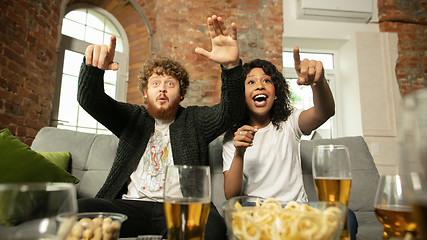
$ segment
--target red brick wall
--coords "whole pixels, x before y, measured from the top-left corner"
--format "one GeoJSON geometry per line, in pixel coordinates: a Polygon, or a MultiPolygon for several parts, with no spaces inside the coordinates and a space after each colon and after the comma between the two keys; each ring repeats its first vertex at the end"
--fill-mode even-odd
{"type": "Polygon", "coordinates": [[[212,105],[218,102],[220,97],[220,69],[218,65],[194,54],[194,49],[198,45],[210,50],[210,42],[207,31],[206,18],[213,14],[224,16],[228,27],[232,20],[237,23],[239,31],[238,39],[240,43],[242,60],[246,61],[256,57],[268,59],[281,68],[282,3],[280,0],[224,0],[214,1],[202,0],[198,1],[178,0],[136,0],[132,1],[120,0],[41,0],[37,1],[11,0],[0,0],[0,19],[2,23],[0,27],[0,129],[9,128],[11,132],[29,145],[39,129],[50,124],[50,115],[55,84],[57,53],[61,13],[60,6],[64,3],[89,3],[105,9],[113,14],[123,26],[128,36],[130,48],[128,102],[142,104],[141,96],[137,89],[137,74],[142,62],[152,55],[168,55],[182,62],[190,73],[191,85],[183,105],[212,105]],[[143,13],[149,24],[154,36],[149,36],[147,28],[137,10],[143,13]]]}
{"type": "Polygon", "coordinates": [[[58,42],[59,1],[45,0],[33,1],[11,0],[0,0],[0,72],[0,129],[7,128],[27,144],[31,143],[34,136],[41,127],[48,125],[50,118],[56,73],[57,51],[56,47],[58,42]]]}
{"type": "Polygon", "coordinates": [[[155,31],[153,39],[153,54],[171,56],[183,63],[190,74],[190,88],[182,105],[212,105],[220,101],[220,66],[194,53],[194,49],[198,46],[211,50],[211,44],[206,23],[207,17],[214,14],[225,17],[226,26],[230,26],[231,22],[236,22],[238,29],[238,38],[241,56],[244,61],[250,60],[256,57],[269,59],[281,69],[282,34],[283,24],[281,0],[269,0],[265,1],[255,0],[183,1],[157,0],[155,9],[157,13],[155,31]]]}
{"type": "Polygon", "coordinates": [[[381,32],[396,32],[398,35],[398,57],[395,70],[401,94],[405,95],[415,90],[426,87],[427,75],[427,0],[378,0],[378,13],[380,22],[379,26],[381,32]]]}
{"type": "MultiPolygon", "coordinates": [[[[50,124],[50,116],[55,85],[57,54],[61,13],[60,6],[65,2],[69,4],[80,2],[90,3],[110,11],[124,27],[130,42],[130,52],[128,102],[142,104],[141,97],[138,91],[136,75],[143,61],[152,55],[169,55],[182,62],[190,73],[191,83],[189,91],[182,105],[212,105],[218,102],[220,97],[220,69],[218,65],[194,54],[194,48],[198,46],[210,49],[210,42],[205,21],[208,16],[214,14],[225,16],[227,26],[233,21],[237,23],[239,33],[238,38],[242,59],[246,61],[256,58],[269,59],[281,70],[281,63],[283,16],[281,0],[152,0],[40,0],[36,1],[24,0],[0,0],[0,82],[0,129],[6,128],[29,145],[39,129],[50,124]],[[149,36],[147,28],[138,11],[143,13],[154,35],[149,36]]],[[[425,85],[427,56],[426,41],[426,0],[378,0],[381,31],[399,32],[399,57],[396,67],[396,73],[402,94],[425,85]]]]}

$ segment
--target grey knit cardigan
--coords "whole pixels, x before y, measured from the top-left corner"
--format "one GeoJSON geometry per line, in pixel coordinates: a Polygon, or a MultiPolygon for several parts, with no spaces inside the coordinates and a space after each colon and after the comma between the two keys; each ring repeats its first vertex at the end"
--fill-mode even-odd
{"type": "MultiPolygon", "coordinates": [[[[135,170],[146,148],[149,138],[154,131],[155,121],[148,113],[145,107],[129,103],[119,102],[105,94],[103,84],[104,71],[87,65],[83,62],[80,71],[78,87],[78,102],[87,112],[119,138],[117,153],[110,172],[105,182],[95,197],[108,199],[119,198],[126,191],[131,173],[135,170]]],[[[241,60],[239,66],[231,69],[222,68],[221,78],[222,82],[221,102],[211,107],[201,106],[179,107],[175,120],[170,126],[170,139],[174,164],[199,165],[208,165],[208,146],[210,142],[230,128],[242,117],[244,106],[244,78],[241,60]]]]}

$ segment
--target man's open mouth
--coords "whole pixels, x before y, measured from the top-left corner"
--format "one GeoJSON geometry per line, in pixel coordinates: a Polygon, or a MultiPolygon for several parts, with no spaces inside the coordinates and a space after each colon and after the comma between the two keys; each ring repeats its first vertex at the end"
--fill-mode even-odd
{"type": "Polygon", "coordinates": [[[159,102],[163,103],[169,100],[168,99],[166,96],[162,95],[158,97],[157,100],[159,102]]]}

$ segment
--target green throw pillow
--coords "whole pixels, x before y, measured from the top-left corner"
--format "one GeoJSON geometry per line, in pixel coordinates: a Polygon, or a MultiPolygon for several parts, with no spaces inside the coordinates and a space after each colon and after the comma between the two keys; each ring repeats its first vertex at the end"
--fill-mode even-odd
{"type": "Polygon", "coordinates": [[[12,135],[8,129],[0,130],[0,183],[25,182],[63,182],[78,183],[79,179],[54,164],[38,153],[30,149],[28,146],[12,135]]]}
{"type": "Polygon", "coordinates": [[[57,166],[66,171],[67,171],[70,158],[70,153],[68,152],[36,152],[38,153],[57,166]]]}
{"type": "MultiPolygon", "coordinates": [[[[30,149],[28,146],[12,135],[8,129],[0,130],[0,183],[38,182],[63,182],[78,183],[80,180],[66,171],[70,157],[69,152],[49,153],[44,153],[40,154],[30,149]]],[[[38,211],[39,207],[44,203],[43,195],[30,193],[31,194],[11,195],[11,192],[2,192],[0,195],[0,225],[10,226],[14,226],[21,223],[31,212],[38,211]],[[8,203],[11,197],[19,200],[20,204],[10,206],[4,203],[8,203]]]]}

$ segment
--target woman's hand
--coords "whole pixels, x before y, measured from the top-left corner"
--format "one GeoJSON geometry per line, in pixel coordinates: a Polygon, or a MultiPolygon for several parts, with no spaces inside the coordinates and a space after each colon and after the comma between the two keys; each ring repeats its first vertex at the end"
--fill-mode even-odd
{"type": "Polygon", "coordinates": [[[249,147],[253,145],[253,141],[255,134],[258,130],[258,129],[255,125],[254,127],[247,125],[245,125],[241,127],[234,133],[234,145],[236,149],[235,155],[236,154],[243,156],[245,152],[247,147],[249,147]]]}
{"type": "Polygon", "coordinates": [[[321,61],[312,60],[304,59],[302,62],[300,59],[299,49],[296,45],[293,50],[293,52],[296,74],[297,72],[298,76],[297,84],[302,85],[315,85],[320,81],[321,81],[325,80],[323,64],[321,61]]]}

